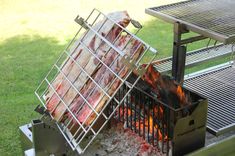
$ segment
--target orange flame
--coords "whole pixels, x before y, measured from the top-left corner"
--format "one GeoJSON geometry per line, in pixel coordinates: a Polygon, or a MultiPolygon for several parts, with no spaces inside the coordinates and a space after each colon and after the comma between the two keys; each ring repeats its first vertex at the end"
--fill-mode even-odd
{"type": "Polygon", "coordinates": [[[154,88],[156,88],[156,83],[155,85],[156,81],[160,78],[160,73],[155,70],[152,64],[150,65],[148,66],[150,67],[148,67],[146,72],[142,78],[142,79],[152,86],[154,88]]]}
{"type": "Polygon", "coordinates": [[[181,103],[184,104],[186,102],[186,98],[182,88],[183,87],[179,86],[177,88],[177,92],[176,90],[177,94],[178,98],[179,97],[181,103]]]}
{"type": "MultiPolygon", "coordinates": [[[[163,136],[161,131],[160,128],[158,128],[157,124],[154,124],[153,119],[153,118],[150,114],[149,119],[141,120],[136,122],[136,125],[135,125],[138,130],[139,128],[141,132],[143,132],[145,127],[145,131],[148,127],[149,129],[149,134],[152,135],[153,135],[153,130],[155,134],[154,133],[154,138],[156,138],[156,135],[158,135],[158,139],[161,140],[163,140],[163,136]],[[156,133],[157,131],[157,134],[156,133]]],[[[119,110],[120,108],[120,115],[123,116],[123,115],[126,116],[125,114],[127,113],[128,114],[128,118],[130,116],[132,112],[131,109],[129,109],[125,107],[123,112],[123,108],[120,107],[119,110]]],[[[159,107],[159,112],[158,114],[158,109],[154,109],[154,114],[156,114],[160,119],[161,121],[163,118],[163,108],[161,107],[159,107]]],[[[164,139],[165,140],[167,140],[167,136],[165,134],[164,139]]],[[[165,124],[164,127],[166,126],[165,124]]],[[[145,132],[147,132],[146,130],[145,132]]]]}

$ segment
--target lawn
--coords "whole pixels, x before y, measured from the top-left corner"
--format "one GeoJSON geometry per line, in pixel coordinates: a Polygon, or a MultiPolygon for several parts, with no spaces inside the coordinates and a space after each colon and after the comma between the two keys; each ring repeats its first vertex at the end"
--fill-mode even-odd
{"type": "Polygon", "coordinates": [[[235,136],[231,137],[222,142],[220,142],[209,147],[198,151],[190,155],[191,156],[222,156],[220,155],[227,156],[234,156],[234,153],[235,149],[234,151],[235,141],[235,137],[233,137],[235,136]]]}
{"type": "MultiPolygon", "coordinates": [[[[78,14],[84,17],[88,15],[91,10],[95,7],[106,13],[117,10],[127,10],[131,17],[139,21],[143,24],[144,28],[139,34],[141,38],[152,46],[158,49],[159,53],[159,58],[171,55],[172,35],[172,26],[164,22],[151,17],[144,13],[144,9],[151,6],[155,6],[170,2],[175,0],[166,0],[133,2],[132,0],[120,0],[116,1],[104,0],[82,0],[78,1],[74,0],[69,1],[63,0],[52,1],[44,0],[19,0],[15,1],[11,0],[1,0],[0,3],[0,88],[0,141],[0,155],[5,156],[11,155],[14,156],[22,155],[20,147],[19,132],[18,127],[29,122],[34,118],[39,117],[33,110],[39,102],[34,95],[34,91],[49,69],[58,56],[62,51],[73,36],[78,28],[77,24],[73,20],[78,14]]],[[[189,46],[188,49],[194,49],[206,45],[206,42],[199,42],[197,45],[189,46]]],[[[205,65],[200,66],[205,68],[205,65]]]]}

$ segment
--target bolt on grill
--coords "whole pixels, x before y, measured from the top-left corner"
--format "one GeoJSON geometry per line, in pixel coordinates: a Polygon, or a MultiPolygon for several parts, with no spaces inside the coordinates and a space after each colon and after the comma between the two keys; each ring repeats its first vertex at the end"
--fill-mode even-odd
{"type": "MultiPolygon", "coordinates": [[[[48,101],[57,99],[58,101],[56,106],[54,106],[50,112],[52,118],[57,121],[57,126],[74,151],[76,149],[79,153],[83,153],[106,124],[135,85],[145,70],[141,65],[141,61],[148,59],[149,64],[153,61],[156,55],[156,50],[152,48],[133,34],[121,24],[114,21],[112,15],[108,16],[96,9],[94,9],[86,20],[78,16],[75,20],[81,27],[72,41],[61,55],[35,92],[36,95],[42,104],[48,109],[49,109],[48,101]],[[77,58],[76,51],[80,48],[85,49],[81,52],[87,55],[94,59],[97,63],[97,69],[104,69],[106,73],[102,74],[97,79],[94,75],[98,73],[93,72],[89,72],[88,66],[90,62],[79,55],[77,58]],[[133,83],[126,84],[127,92],[123,97],[116,98],[117,91],[122,87],[133,70],[137,71],[140,75],[133,83]],[[94,85],[88,95],[85,95],[78,83],[78,79],[83,77],[87,78],[84,82],[94,85]],[[72,110],[72,102],[76,97],[77,94],[81,100],[81,105],[75,110],[77,111],[72,110]],[[113,99],[117,104],[108,115],[104,112],[106,108],[113,99]],[[61,86],[55,84],[58,79],[62,79],[63,84],[66,85],[66,93],[62,94],[59,90],[61,86]],[[100,93],[100,98],[98,102],[104,101],[102,105],[92,103],[92,96],[97,93],[100,93]],[[87,43],[89,36],[93,36],[93,40],[99,41],[97,47],[93,48],[89,47],[92,42],[87,43]],[[107,73],[111,76],[110,82],[107,86],[101,83],[101,81],[107,73]],[[63,113],[56,116],[52,113],[58,109],[61,109],[68,114],[68,118],[64,119],[63,113]],[[73,64],[73,70],[79,74],[75,76],[67,72],[68,66],[65,64],[73,64]],[[102,44],[106,46],[105,53],[101,57],[97,51],[102,44]],[[76,117],[84,115],[84,109],[89,112],[82,121],[76,117]],[[116,58],[110,59],[112,62],[107,63],[106,58],[109,53],[116,58]],[[125,45],[123,45],[118,47],[120,38],[125,37],[125,45]],[[119,30],[114,39],[109,36],[115,30],[119,30]],[[112,25],[111,29],[104,34],[102,30],[106,29],[109,25],[112,25]],[[137,43],[138,43],[130,55],[130,46],[137,43]],[[121,64],[121,69],[114,68],[114,64],[121,64]],[[45,95],[52,94],[48,100],[45,95]],[[145,55],[149,53],[154,53],[152,55],[145,55]],[[80,62],[85,60],[85,64],[80,62]],[[67,93],[73,93],[72,95],[67,93]],[[88,136],[90,139],[86,139],[88,136]]],[[[137,33],[142,26],[136,21],[130,19],[130,21],[134,26],[137,33]]]]}

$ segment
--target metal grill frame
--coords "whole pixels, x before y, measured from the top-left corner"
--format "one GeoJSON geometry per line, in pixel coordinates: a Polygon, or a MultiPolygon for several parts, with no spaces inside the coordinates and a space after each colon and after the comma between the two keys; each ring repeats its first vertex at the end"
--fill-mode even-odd
{"type": "MultiPolygon", "coordinates": [[[[232,47],[232,45],[225,45],[221,44],[219,45],[213,46],[206,48],[198,49],[194,51],[187,52],[186,55],[186,59],[185,66],[187,67],[191,67],[199,64],[203,62],[211,60],[215,58],[223,57],[231,55],[233,50],[232,47]]],[[[153,63],[158,71],[162,73],[168,73],[171,71],[172,67],[172,57],[168,57],[160,60],[154,61],[153,63]]]]}
{"type": "Polygon", "coordinates": [[[218,1],[212,0],[189,0],[185,1],[157,7],[149,8],[145,10],[146,13],[164,20],[170,23],[174,23],[178,22],[184,24],[187,30],[189,30],[203,35],[204,36],[211,38],[224,43],[225,44],[229,44],[235,41],[235,32],[231,32],[227,34],[225,32],[226,27],[230,26],[235,29],[235,21],[234,14],[230,13],[235,11],[232,6],[235,6],[234,1],[230,0],[222,0],[218,1]],[[217,25],[210,22],[215,17],[221,17],[217,19],[217,25]],[[196,20],[194,15],[200,16],[196,20]],[[216,26],[218,29],[212,28],[216,26]],[[208,25],[205,24],[208,23],[208,25]]]}
{"type": "MultiPolygon", "coordinates": [[[[214,46],[216,47],[217,40],[226,44],[232,44],[231,49],[231,59],[234,60],[234,51],[235,31],[230,34],[224,34],[222,31],[215,31],[209,28],[217,27],[216,23],[217,24],[222,25],[221,30],[224,29],[223,28],[227,30],[227,22],[231,22],[233,26],[231,30],[235,30],[234,9],[230,12],[229,10],[233,9],[235,4],[234,1],[228,0],[223,0],[219,1],[213,0],[189,0],[187,1],[156,7],[145,9],[146,13],[159,18],[170,23],[174,23],[174,37],[173,46],[172,69],[172,74],[176,81],[183,84],[185,78],[187,82],[187,80],[193,77],[202,77],[203,75],[212,73],[217,70],[217,66],[212,68],[201,71],[191,74],[185,76],[184,73],[185,68],[186,50],[186,44],[202,40],[208,37],[216,40],[214,46]],[[195,32],[201,35],[200,36],[192,37],[185,39],[181,39],[182,35],[190,31],[195,32]],[[198,20],[194,20],[194,16],[198,18],[198,20]],[[215,9],[215,8],[219,7],[221,9],[215,9]],[[228,20],[228,19],[232,19],[232,22],[228,20]],[[214,9],[214,11],[215,12],[210,11],[214,9]],[[181,14],[182,12],[182,16],[178,16],[181,14]],[[207,28],[206,26],[210,26],[207,28]]],[[[211,132],[216,135],[220,135],[220,132],[211,128],[211,132]]],[[[231,128],[226,127],[220,130],[226,132],[231,128]]],[[[191,84],[190,88],[193,89],[196,84],[191,84]]],[[[231,67],[231,61],[227,65],[231,67]]],[[[221,67],[222,65],[218,65],[221,67]]]]}
{"type": "MultiPolygon", "coordinates": [[[[232,78],[232,73],[228,73],[228,76],[224,74],[232,69],[234,74],[234,60],[229,62],[200,71],[190,74],[185,76],[184,86],[196,91],[203,95],[208,97],[208,114],[207,129],[213,134],[217,136],[218,136],[235,128],[235,124],[234,120],[232,123],[232,116],[228,119],[227,120],[228,116],[226,116],[225,111],[228,108],[223,108],[220,113],[221,114],[215,114],[215,111],[209,111],[211,110],[215,110],[218,103],[219,102],[215,102],[214,97],[214,92],[210,91],[218,87],[219,88],[223,87],[222,91],[226,91],[226,86],[231,88],[232,84],[228,84],[227,80],[232,78]],[[211,85],[215,87],[213,88],[208,87],[207,90],[198,87],[204,84],[202,83],[206,83],[210,86],[211,85]],[[224,117],[224,121],[217,121],[218,124],[214,125],[215,119],[221,120],[222,119],[218,116],[222,116],[224,117]],[[216,75],[224,73],[221,79],[221,74],[217,79],[216,75]],[[218,84],[213,81],[217,81],[221,83],[219,84],[218,84]],[[213,116],[213,118],[210,117],[213,116]]],[[[232,110],[232,104],[231,98],[233,94],[232,92],[229,98],[229,94],[225,96],[223,92],[220,91],[221,95],[222,95],[221,100],[222,101],[226,101],[222,99],[224,98],[228,98],[230,102],[225,106],[229,106],[232,110]]],[[[233,85],[233,89],[235,89],[235,86],[233,85]]],[[[235,115],[235,114],[230,114],[229,112],[229,115],[235,115]]]]}
{"type": "MultiPolygon", "coordinates": [[[[128,94],[133,88],[140,78],[140,75],[133,84],[128,83],[128,91],[126,95],[121,99],[115,98],[115,95],[119,89],[124,83],[133,70],[145,71],[142,69],[141,62],[145,57],[147,53],[153,53],[153,54],[148,63],[149,64],[156,58],[157,51],[136,36],[141,27],[138,27],[136,33],[132,34],[128,29],[123,27],[98,10],[95,8],[85,20],[82,20],[80,28],[73,39],[52,67],[48,74],[45,77],[36,90],[35,94],[44,107],[47,108],[46,99],[45,101],[44,97],[48,90],[48,87],[52,89],[54,94],[58,97],[68,112],[71,114],[72,118],[67,125],[56,121],[56,124],[63,135],[73,150],[77,150],[78,153],[83,153],[110,119],[119,106],[124,100],[128,94]],[[114,62],[119,58],[123,58],[126,63],[130,67],[126,76],[122,77],[118,75],[125,67],[124,67],[117,73],[113,72],[110,66],[114,63],[109,66],[107,65],[100,59],[95,55],[95,51],[90,50],[83,41],[83,39],[79,40],[77,47],[82,44],[86,51],[86,52],[93,56],[98,60],[100,64],[104,65],[115,77],[111,84],[112,84],[117,80],[121,81],[120,85],[117,87],[115,92],[111,95],[109,95],[108,90],[112,85],[109,85],[109,88],[103,88],[99,83],[94,80],[90,74],[85,71],[73,57],[73,52],[77,49],[71,46],[76,43],[76,39],[83,30],[86,34],[90,31],[93,33],[106,44],[110,46],[109,52],[112,48],[118,55],[113,62],[114,62]],[[79,72],[86,75],[95,85],[98,88],[104,93],[103,97],[107,95],[108,99],[102,108],[100,112],[96,112],[96,108],[97,104],[94,109],[93,107],[76,87],[63,72],[63,68],[65,63],[58,65],[63,58],[63,54],[67,57],[67,61],[71,59],[81,71],[79,72]],[[53,87],[53,83],[56,77],[59,73],[63,75],[64,80],[66,80],[70,85],[69,90],[71,86],[82,98],[83,102],[82,106],[87,105],[93,111],[86,118],[84,122],[80,123],[77,119],[75,114],[71,111],[69,107],[70,104],[66,104],[62,97],[57,93],[56,88],[53,87]],[[109,42],[106,38],[99,33],[99,31],[106,21],[112,22],[117,27],[121,28],[121,31],[116,38],[113,43],[109,42]],[[144,47],[144,51],[140,57],[136,60],[133,60],[132,58],[134,54],[132,56],[128,56],[124,53],[126,46],[130,43],[132,39],[136,40],[140,43],[137,49],[134,53],[142,46],[144,47]],[[120,49],[116,47],[114,43],[115,43],[117,39],[123,33],[125,33],[131,37],[127,44],[124,47],[124,49],[120,49]],[[118,104],[108,116],[104,112],[105,109],[113,99],[118,104]],[[105,119],[104,123],[99,128],[96,132],[93,127],[93,126],[101,115],[105,119]],[[71,133],[68,126],[74,119],[79,126],[75,134],[71,133]],[[94,30],[92,26],[94,25],[98,18],[105,19],[102,24],[98,31],[94,30]],[[85,125],[85,121],[90,117],[92,113],[96,113],[96,117],[91,125],[85,125]],[[82,143],[89,133],[92,133],[92,138],[87,142],[81,146],[82,143]],[[91,16],[97,16],[91,23],[87,23],[89,22],[91,16]],[[53,75],[51,80],[47,77],[53,75]],[[79,133],[79,136],[75,136],[79,133]]],[[[50,112],[51,119],[55,119],[54,118],[50,112]]],[[[59,103],[55,106],[58,107],[59,103]]],[[[147,65],[145,68],[149,67],[147,65]]]]}

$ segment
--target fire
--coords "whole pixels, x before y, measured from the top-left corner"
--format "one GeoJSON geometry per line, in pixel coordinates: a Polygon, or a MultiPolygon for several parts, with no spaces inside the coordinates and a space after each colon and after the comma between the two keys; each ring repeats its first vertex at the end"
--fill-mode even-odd
{"type": "Polygon", "coordinates": [[[161,76],[160,73],[155,70],[152,64],[147,68],[147,70],[145,74],[142,78],[143,80],[149,84],[154,88],[156,88],[156,84],[155,84],[156,82],[160,77],[161,76]]]}
{"type": "MultiPolygon", "coordinates": [[[[135,121],[137,122],[132,121],[132,127],[135,126],[138,131],[140,128],[140,132],[143,134],[144,130],[146,134],[148,133],[148,129],[149,127],[149,132],[150,136],[153,136],[154,134],[154,138],[157,138],[158,135],[158,137],[159,142],[161,140],[167,140],[167,137],[164,133],[164,139],[163,139],[163,135],[161,131],[161,128],[158,127],[156,123],[154,123],[152,115],[148,115],[150,116],[144,120],[141,117],[140,121],[135,121]]],[[[120,107],[119,110],[120,116],[123,117],[123,115],[126,119],[126,114],[128,114],[128,119],[132,114],[132,118],[134,115],[131,113],[133,113],[131,109],[124,107],[124,110],[123,107],[120,107]]],[[[151,110],[154,111],[154,115],[155,113],[157,118],[158,116],[160,121],[161,120],[163,119],[163,108],[161,107],[159,107],[159,112],[158,109],[151,110]]],[[[130,121],[128,121],[129,125],[131,124],[130,121]]],[[[124,120],[127,121],[127,119],[124,120]]],[[[166,125],[163,126],[166,127],[166,125]]]]}
{"type": "Polygon", "coordinates": [[[186,98],[182,88],[180,85],[177,87],[177,92],[176,90],[177,94],[178,98],[179,97],[181,103],[184,104],[186,102],[186,98]]]}
{"type": "MultiPolygon", "coordinates": [[[[147,69],[145,74],[143,75],[142,80],[143,80],[149,84],[152,88],[152,91],[156,93],[161,101],[162,95],[163,93],[165,98],[170,98],[171,96],[171,94],[173,94],[177,96],[179,100],[179,106],[181,106],[181,107],[186,105],[189,104],[189,100],[187,95],[184,92],[181,86],[177,85],[176,84],[176,83],[170,76],[164,75],[157,71],[152,64],[150,64],[147,69]]],[[[172,101],[171,103],[166,103],[169,105],[173,105],[172,101]]],[[[143,66],[146,67],[146,65],[143,66]]],[[[175,104],[174,105],[175,107],[175,104]]]]}
{"type": "MultiPolygon", "coordinates": [[[[152,133],[153,129],[153,120],[152,116],[149,116],[149,122],[150,126],[149,124],[150,128],[150,132],[152,133]]],[[[147,123],[148,125],[148,122],[147,123]]]]}
{"type": "Polygon", "coordinates": [[[129,108],[128,111],[128,116],[130,116],[132,112],[129,108]]]}

